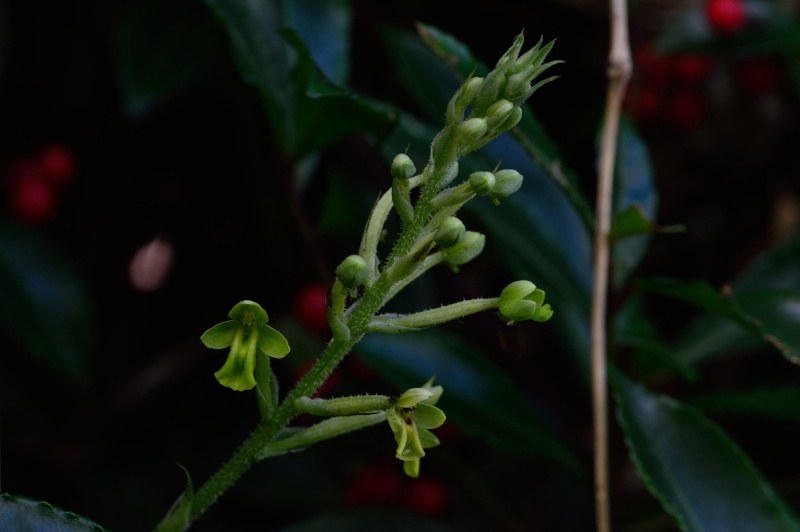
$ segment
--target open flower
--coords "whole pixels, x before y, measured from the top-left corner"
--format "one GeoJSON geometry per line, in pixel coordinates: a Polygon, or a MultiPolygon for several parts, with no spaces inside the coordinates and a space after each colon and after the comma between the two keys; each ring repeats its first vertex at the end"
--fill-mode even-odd
{"type": "Polygon", "coordinates": [[[439,446],[439,440],[429,429],[437,428],[443,424],[446,418],[445,414],[438,408],[434,406],[444,390],[441,386],[432,386],[432,379],[422,387],[410,389],[403,393],[397,400],[394,407],[388,410],[387,418],[397,443],[396,457],[404,462],[404,471],[409,477],[416,478],[419,474],[420,460],[425,454],[424,449],[439,446]]]}
{"type": "Polygon", "coordinates": [[[290,350],[288,343],[283,335],[267,324],[269,320],[267,313],[259,304],[249,300],[244,300],[235,305],[228,315],[232,319],[221,323],[209,329],[200,337],[205,346],[214,349],[230,348],[227,360],[221,369],[214,374],[217,379],[222,385],[237,391],[249,390],[256,386],[254,375],[258,352],[273,358],[283,358],[290,350]]]}

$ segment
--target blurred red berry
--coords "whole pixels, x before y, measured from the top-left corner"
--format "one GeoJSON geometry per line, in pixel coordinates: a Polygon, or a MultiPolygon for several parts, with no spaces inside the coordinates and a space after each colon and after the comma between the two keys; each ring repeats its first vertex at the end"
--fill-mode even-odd
{"type": "Polygon", "coordinates": [[[40,178],[33,175],[24,175],[12,181],[9,197],[11,212],[19,221],[32,225],[41,225],[49,221],[55,215],[57,200],[54,192],[47,182],[40,178]]]}
{"type": "Polygon", "coordinates": [[[780,67],[775,60],[767,58],[755,58],[742,61],[735,66],[735,78],[737,82],[737,86],[745,93],[749,95],[759,95],[771,92],[777,89],[780,83],[781,73],[780,67]]]}
{"type": "Polygon", "coordinates": [[[658,54],[651,46],[646,45],[639,48],[635,54],[634,63],[634,69],[638,74],[638,78],[648,85],[652,85],[660,87],[669,83],[673,76],[673,62],[671,57],[662,54],[658,54]]]}
{"type": "Polygon", "coordinates": [[[72,151],[65,146],[58,144],[52,144],[42,149],[38,156],[38,160],[44,175],[52,184],[59,187],[69,184],[74,178],[76,170],[76,159],[72,151]]]}
{"type": "Polygon", "coordinates": [[[327,333],[329,329],[326,311],[326,305],[327,287],[321,283],[312,283],[302,288],[296,295],[293,304],[293,312],[296,319],[304,326],[313,331],[321,333],[327,333]]]}
{"type": "Polygon", "coordinates": [[[681,89],[673,95],[667,103],[665,117],[668,122],[675,127],[682,130],[689,130],[695,128],[701,124],[705,116],[705,103],[700,93],[695,90],[687,89],[681,89]]]}
{"type": "Polygon", "coordinates": [[[443,485],[439,480],[428,477],[421,477],[412,481],[408,487],[404,495],[404,503],[408,508],[421,513],[432,516],[436,516],[443,513],[447,505],[447,494],[443,485]]]}
{"type": "Polygon", "coordinates": [[[642,86],[637,92],[635,96],[635,114],[637,119],[641,122],[645,122],[653,119],[661,114],[664,103],[664,98],[661,89],[651,86],[642,86]]]}
{"type": "Polygon", "coordinates": [[[712,67],[712,63],[709,58],[698,55],[690,54],[683,54],[675,57],[673,61],[676,75],[685,81],[692,82],[701,82],[707,77],[712,67]]]}
{"type": "Polygon", "coordinates": [[[705,6],[706,16],[710,25],[716,32],[727,35],[736,33],[744,26],[746,19],[745,8],[742,0],[708,0],[705,6]]]}
{"type": "Polygon", "coordinates": [[[352,506],[375,505],[387,505],[399,501],[403,488],[403,480],[399,469],[377,466],[368,466],[359,472],[345,489],[344,496],[345,505],[352,506]]]}

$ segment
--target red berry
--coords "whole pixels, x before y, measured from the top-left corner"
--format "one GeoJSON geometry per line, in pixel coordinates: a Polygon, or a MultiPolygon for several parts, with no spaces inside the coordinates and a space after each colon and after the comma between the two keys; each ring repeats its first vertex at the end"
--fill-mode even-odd
{"type": "Polygon", "coordinates": [[[753,58],[755,59],[744,60],[736,66],[735,73],[737,84],[742,91],[749,95],[760,95],[776,90],[780,82],[781,72],[777,63],[773,60],[765,58],[753,58]]]}
{"type": "Polygon", "coordinates": [[[736,33],[744,26],[746,17],[744,5],[741,0],[708,0],[705,6],[706,16],[709,23],[714,30],[719,33],[728,35],[736,33]]]}
{"type": "Polygon", "coordinates": [[[663,106],[663,95],[661,89],[650,86],[643,86],[638,91],[635,97],[635,112],[637,119],[641,122],[649,121],[661,114],[663,106]]]}
{"type": "Polygon", "coordinates": [[[398,469],[374,466],[369,466],[358,473],[346,489],[344,495],[344,502],[349,506],[358,506],[376,504],[380,505],[391,504],[399,499],[403,488],[403,483],[398,469]]]}
{"type": "Polygon", "coordinates": [[[707,58],[699,55],[689,54],[685,54],[674,57],[674,67],[677,75],[685,81],[694,82],[699,82],[704,80],[708,75],[711,69],[712,65],[711,61],[707,58]]]}
{"type": "Polygon", "coordinates": [[[72,151],[63,145],[53,144],[42,149],[39,154],[38,159],[45,177],[54,185],[60,187],[68,184],[73,180],[76,169],[76,160],[72,151]]]}
{"type": "Polygon", "coordinates": [[[441,482],[436,479],[428,477],[421,477],[411,482],[404,496],[404,502],[407,507],[415,511],[432,516],[440,515],[445,509],[447,505],[447,494],[445,489],[441,482]]]}
{"type": "Polygon", "coordinates": [[[697,91],[688,89],[682,89],[672,96],[667,105],[665,117],[669,123],[678,128],[684,130],[693,129],[701,124],[705,116],[705,103],[702,97],[697,91]]]}
{"type": "Polygon", "coordinates": [[[307,328],[313,331],[321,333],[327,333],[329,329],[326,311],[326,305],[327,287],[320,283],[314,283],[304,286],[295,297],[293,305],[293,312],[296,319],[307,328]]]}
{"type": "Polygon", "coordinates": [[[30,225],[41,225],[49,221],[55,213],[57,203],[55,193],[43,179],[30,175],[26,175],[12,181],[9,200],[12,213],[19,220],[30,225]]]}

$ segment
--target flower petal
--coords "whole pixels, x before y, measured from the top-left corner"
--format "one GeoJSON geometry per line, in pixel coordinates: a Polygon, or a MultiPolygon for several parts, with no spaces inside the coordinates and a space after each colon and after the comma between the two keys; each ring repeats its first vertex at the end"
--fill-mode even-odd
{"type": "Polygon", "coordinates": [[[431,432],[424,428],[418,428],[420,442],[423,448],[426,449],[438,446],[440,444],[440,440],[431,432]]]}
{"type": "Polygon", "coordinates": [[[249,300],[243,300],[235,305],[229,313],[228,315],[231,319],[236,321],[245,325],[260,325],[268,323],[269,319],[265,310],[256,302],[249,300]]]}
{"type": "Polygon", "coordinates": [[[446,419],[444,412],[438,408],[424,403],[419,403],[412,414],[417,425],[425,429],[432,429],[440,427],[446,419]]]}
{"type": "Polygon", "coordinates": [[[416,478],[419,476],[420,468],[420,460],[416,460],[406,461],[404,463],[404,471],[407,476],[412,478],[416,478]]]}
{"type": "Polygon", "coordinates": [[[263,324],[258,327],[259,338],[258,339],[258,349],[268,356],[275,358],[283,358],[289,353],[290,347],[285,337],[278,331],[266,324],[263,324]]]}
{"type": "Polygon", "coordinates": [[[221,322],[207,330],[200,338],[205,346],[212,349],[221,349],[230,347],[232,343],[237,330],[239,326],[237,322],[230,320],[229,321],[221,322]]]}
{"type": "Polygon", "coordinates": [[[256,360],[254,350],[251,355],[243,356],[235,354],[232,349],[225,363],[221,369],[214,374],[219,383],[236,391],[244,391],[252,389],[256,384],[254,377],[254,372],[256,360]]]}
{"type": "Polygon", "coordinates": [[[405,391],[396,401],[396,407],[401,408],[410,408],[416,406],[420,401],[431,398],[433,396],[433,392],[425,388],[412,388],[405,391]]]}

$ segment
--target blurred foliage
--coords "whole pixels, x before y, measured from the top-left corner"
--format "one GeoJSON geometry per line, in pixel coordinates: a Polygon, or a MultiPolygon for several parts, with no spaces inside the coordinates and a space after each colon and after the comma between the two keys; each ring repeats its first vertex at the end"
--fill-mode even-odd
{"type": "MultiPolygon", "coordinates": [[[[606,19],[556,0],[529,5],[463,2],[459,9],[482,23],[471,31],[442,4],[418,2],[231,0],[129,0],[118,3],[4,0],[0,5],[0,171],[7,208],[0,215],[0,400],[3,406],[3,490],[67,507],[115,530],[150,529],[184,487],[176,459],[201,483],[251,429],[259,413],[253,397],[225,392],[212,377],[223,360],[197,340],[223,310],[242,299],[259,299],[292,346],[292,357],[272,365],[286,391],[327,340],[292,312],[293,296],[310,283],[330,282],[333,266],[356,248],[370,205],[390,184],[388,162],[404,150],[421,168],[448,99],[466,75],[485,72],[521,27],[529,40],[557,38],[558,79],[533,96],[517,129],[461,162],[461,175],[502,165],[525,175],[524,187],[497,207],[478,197],[464,212],[466,226],[488,233],[486,252],[458,274],[435,270],[392,302],[395,311],[415,310],[470,297],[493,295],[514,278],[528,278],[545,290],[557,313],[549,324],[507,327],[493,316],[476,316],[434,332],[366,337],[321,394],[396,393],[436,375],[450,431],[422,471],[438,487],[439,506],[420,506],[411,485],[384,473],[369,488],[388,497],[355,504],[359,474],[382,467],[393,448],[390,430],[374,428],[260,464],[195,527],[199,530],[241,528],[269,519],[276,530],[372,530],[378,515],[390,515],[397,529],[464,530],[588,530],[592,528],[587,357],[595,146],[604,97],[606,19]],[[54,140],[75,151],[80,167],[74,186],[59,192],[56,218],[31,229],[11,215],[16,163],[54,140]],[[149,293],[133,289],[127,271],[135,251],[158,236],[176,256],[165,283],[149,293]]],[[[757,530],[798,529],[797,390],[800,317],[800,218],[798,98],[800,91],[797,17],[777,1],[751,0],[746,27],[737,35],[715,35],[700,7],[675,5],[662,20],[655,2],[637,2],[630,16],[637,68],[626,104],[630,113],[621,130],[616,179],[612,301],[615,403],[622,433],[615,436],[613,511],[619,530],[640,530],[653,523],[712,531],[721,518],[757,530]]],[[[21,507],[54,508],[7,497],[0,508],[0,519],[21,507]]]]}

